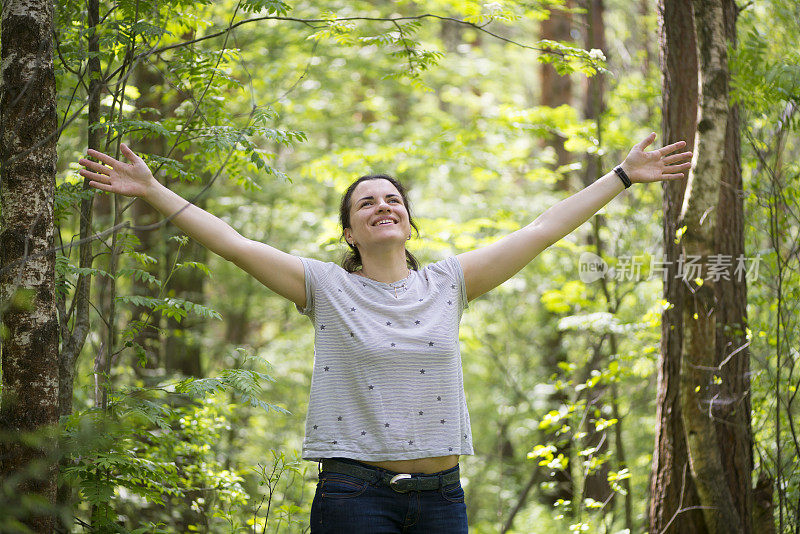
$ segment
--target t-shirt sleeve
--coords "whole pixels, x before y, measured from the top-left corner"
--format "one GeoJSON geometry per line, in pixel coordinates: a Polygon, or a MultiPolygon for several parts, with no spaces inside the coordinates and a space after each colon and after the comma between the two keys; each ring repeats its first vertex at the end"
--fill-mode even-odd
{"type": "Polygon", "coordinates": [[[432,272],[447,279],[448,283],[455,286],[457,291],[461,310],[468,309],[469,306],[467,296],[464,276],[461,264],[455,256],[452,256],[430,265],[432,272]]]}
{"type": "Polygon", "coordinates": [[[308,316],[313,322],[314,318],[314,312],[319,293],[325,286],[329,278],[332,268],[338,267],[334,264],[300,256],[304,269],[306,304],[302,309],[299,305],[295,305],[300,314],[308,316]]]}

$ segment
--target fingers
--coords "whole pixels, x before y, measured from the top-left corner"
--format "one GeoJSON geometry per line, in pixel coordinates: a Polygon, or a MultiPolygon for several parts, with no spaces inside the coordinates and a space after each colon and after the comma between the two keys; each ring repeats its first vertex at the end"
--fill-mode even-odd
{"type": "Polygon", "coordinates": [[[645,139],[640,142],[637,146],[639,149],[643,150],[653,142],[656,137],[656,135],[654,131],[653,133],[649,134],[645,139]]]}
{"type": "Polygon", "coordinates": [[[676,154],[663,158],[663,163],[668,165],[691,158],[693,152],[683,152],[685,153],[676,154]]]}
{"type": "Polygon", "coordinates": [[[121,143],[120,145],[121,151],[128,161],[135,163],[142,159],[136,154],[125,144],[121,143]]]}
{"type": "Polygon", "coordinates": [[[101,183],[99,183],[94,181],[90,181],[89,184],[90,186],[103,191],[109,192],[113,192],[112,187],[113,186],[101,183]]]}
{"type": "Polygon", "coordinates": [[[103,163],[113,168],[115,165],[119,165],[120,163],[119,161],[101,152],[92,149],[88,149],[87,152],[88,155],[94,157],[99,160],[103,163]]]}
{"type": "Polygon", "coordinates": [[[662,177],[673,177],[679,175],[683,178],[683,171],[688,171],[691,167],[691,162],[687,162],[679,165],[675,165],[666,167],[662,172],[662,177]]]}
{"type": "Polygon", "coordinates": [[[678,141],[678,142],[665,146],[658,150],[660,156],[665,156],[670,153],[677,149],[682,148],[686,145],[686,141],[678,141]]]}
{"type": "Polygon", "coordinates": [[[111,170],[106,166],[96,162],[86,159],[79,159],[79,164],[98,173],[104,174],[108,175],[111,170]]]}
{"type": "Polygon", "coordinates": [[[108,183],[111,181],[107,175],[94,172],[84,169],[80,169],[79,172],[80,175],[91,180],[93,180],[104,183],[108,183]]]}

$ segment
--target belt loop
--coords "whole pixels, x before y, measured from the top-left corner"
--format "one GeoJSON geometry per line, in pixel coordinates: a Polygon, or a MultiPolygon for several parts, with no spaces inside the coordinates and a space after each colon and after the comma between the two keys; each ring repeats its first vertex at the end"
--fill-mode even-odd
{"type": "Polygon", "coordinates": [[[444,486],[443,481],[443,475],[441,471],[438,476],[439,482],[439,489],[440,489],[444,486]]]}

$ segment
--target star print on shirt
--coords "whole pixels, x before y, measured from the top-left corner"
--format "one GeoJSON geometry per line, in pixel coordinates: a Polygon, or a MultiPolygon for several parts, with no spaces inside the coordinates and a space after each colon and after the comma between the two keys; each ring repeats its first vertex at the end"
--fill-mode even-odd
{"type": "Polygon", "coordinates": [[[395,343],[390,343],[392,344],[389,346],[394,347],[397,345],[395,343]]]}
{"type": "Polygon", "coordinates": [[[318,427],[318,425],[313,425],[313,429],[315,429],[315,431],[318,427]]]}
{"type": "Polygon", "coordinates": [[[441,419],[440,422],[441,424],[445,424],[445,419],[441,419]]]}
{"type": "Polygon", "coordinates": [[[362,431],[361,434],[362,436],[366,435],[366,431],[362,431]]]}
{"type": "Polygon", "coordinates": [[[453,451],[453,448],[452,447],[448,447],[450,448],[447,450],[452,451],[453,451]]]}
{"type": "Polygon", "coordinates": [[[441,401],[441,396],[437,396],[437,401],[441,401]]]}
{"type": "Polygon", "coordinates": [[[417,319],[415,322],[416,325],[419,325],[420,323],[419,319],[418,321],[417,319]]]}
{"type": "Polygon", "coordinates": [[[413,440],[409,440],[408,444],[411,445],[413,444],[413,440]]]}
{"type": "Polygon", "coordinates": [[[356,311],[356,308],[355,307],[351,307],[351,311],[354,312],[356,311]]]}
{"type": "Polygon", "coordinates": [[[335,439],[334,441],[333,439],[332,444],[334,444],[334,445],[338,443],[335,439]]]}
{"type": "Polygon", "coordinates": [[[320,326],[320,330],[324,330],[325,329],[325,325],[323,324],[321,325],[320,326]]]}
{"type": "Polygon", "coordinates": [[[424,412],[421,410],[417,413],[419,413],[419,415],[423,415],[424,412]]]}
{"type": "Polygon", "coordinates": [[[328,365],[327,367],[326,365],[324,368],[324,371],[328,371],[329,369],[328,365]]]}
{"type": "Polygon", "coordinates": [[[337,420],[340,421],[342,421],[343,417],[342,419],[342,416],[338,416],[337,420]]]}
{"type": "Polygon", "coordinates": [[[434,341],[433,343],[432,341],[427,344],[430,346],[434,346],[434,341]]]}
{"type": "Polygon", "coordinates": [[[421,369],[420,372],[420,374],[425,374],[425,370],[423,369],[421,369]]]}
{"type": "Polygon", "coordinates": [[[422,302],[423,300],[421,297],[418,301],[418,302],[422,302]]]}
{"type": "Polygon", "coordinates": [[[386,324],[388,326],[390,326],[392,323],[389,321],[387,321],[386,324]]]}
{"type": "Polygon", "coordinates": [[[355,336],[354,332],[350,332],[350,337],[355,337],[355,336]]]}
{"type": "Polygon", "coordinates": [[[455,283],[454,285],[453,283],[451,286],[452,289],[455,289],[456,287],[455,283]]]}
{"type": "Polygon", "coordinates": [[[448,305],[452,305],[452,301],[448,300],[447,303],[448,305]]]}
{"type": "Polygon", "coordinates": [[[389,423],[385,423],[385,427],[387,428],[391,426],[390,425],[389,423]]]}
{"type": "Polygon", "coordinates": [[[370,390],[374,389],[374,386],[373,385],[369,385],[368,388],[370,390]]]}

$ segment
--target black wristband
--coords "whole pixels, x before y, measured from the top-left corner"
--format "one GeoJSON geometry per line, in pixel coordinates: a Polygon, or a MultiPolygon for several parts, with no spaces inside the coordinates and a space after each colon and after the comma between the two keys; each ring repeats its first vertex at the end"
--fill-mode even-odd
{"type": "Polygon", "coordinates": [[[621,166],[616,166],[613,170],[619,177],[623,183],[624,187],[628,188],[633,184],[621,166]]]}

